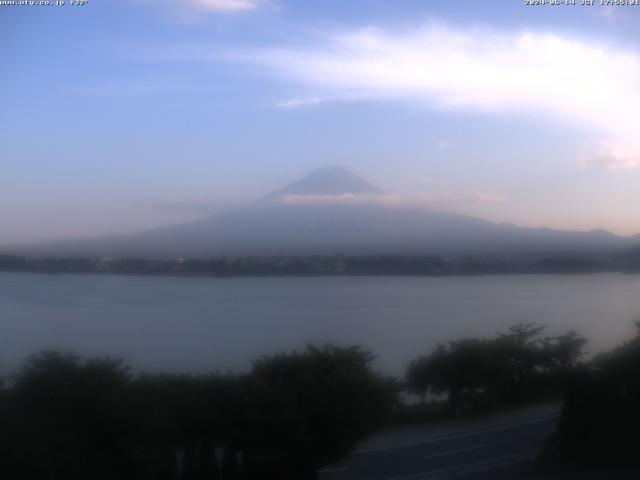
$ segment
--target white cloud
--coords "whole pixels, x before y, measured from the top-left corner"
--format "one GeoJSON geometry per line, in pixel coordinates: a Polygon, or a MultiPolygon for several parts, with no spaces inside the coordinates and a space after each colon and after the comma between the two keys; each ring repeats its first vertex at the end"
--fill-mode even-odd
{"type": "Polygon", "coordinates": [[[507,199],[506,197],[498,193],[492,192],[477,192],[472,195],[470,199],[473,203],[492,204],[499,204],[504,203],[507,199]]]}
{"type": "Polygon", "coordinates": [[[187,21],[192,20],[201,15],[209,13],[220,14],[228,14],[244,12],[255,10],[267,4],[267,0],[136,0],[138,2],[156,6],[161,8],[167,12],[174,18],[178,20],[187,21]]]}
{"type": "Polygon", "coordinates": [[[363,205],[376,205],[388,207],[446,208],[451,207],[474,205],[492,205],[504,203],[508,199],[499,193],[491,192],[477,192],[467,195],[407,195],[385,194],[352,194],[348,193],[337,195],[287,195],[280,197],[275,201],[287,204],[340,204],[363,205]]]}
{"type": "Polygon", "coordinates": [[[319,97],[308,97],[304,98],[293,98],[285,100],[278,102],[276,106],[279,108],[287,109],[300,107],[317,105],[325,102],[329,100],[319,97]]]}
{"type": "Polygon", "coordinates": [[[191,3],[193,7],[198,9],[216,12],[232,12],[253,10],[265,3],[261,0],[190,0],[190,2],[184,1],[180,3],[191,3]]]}
{"type": "Polygon", "coordinates": [[[320,103],[319,98],[329,97],[334,100],[373,99],[399,99],[419,102],[431,108],[465,111],[514,112],[533,114],[543,121],[550,116],[584,127],[603,147],[592,155],[598,163],[614,168],[640,166],[640,137],[635,130],[640,109],[640,54],[592,39],[580,39],[558,34],[531,31],[501,32],[489,28],[461,29],[433,23],[422,28],[398,32],[369,28],[331,35],[314,47],[264,49],[237,56],[238,60],[261,65],[277,74],[299,83],[318,94],[309,101],[293,100],[279,105],[287,108],[320,103]]]}
{"type": "Polygon", "coordinates": [[[600,141],[600,147],[595,154],[588,159],[587,163],[603,167],[612,170],[618,170],[631,169],[640,167],[640,150],[637,145],[631,144],[630,142],[618,144],[607,141],[600,141]]]}

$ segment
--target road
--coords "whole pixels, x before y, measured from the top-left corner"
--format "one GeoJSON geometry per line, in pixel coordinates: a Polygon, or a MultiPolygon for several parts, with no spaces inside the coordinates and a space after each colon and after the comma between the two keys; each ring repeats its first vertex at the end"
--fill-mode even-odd
{"type": "Polygon", "coordinates": [[[457,421],[452,423],[409,427],[397,431],[391,430],[366,443],[343,462],[320,471],[320,480],[431,480],[463,477],[470,480],[501,479],[533,477],[534,460],[549,435],[555,430],[559,416],[559,407],[555,404],[468,421],[457,421]]]}

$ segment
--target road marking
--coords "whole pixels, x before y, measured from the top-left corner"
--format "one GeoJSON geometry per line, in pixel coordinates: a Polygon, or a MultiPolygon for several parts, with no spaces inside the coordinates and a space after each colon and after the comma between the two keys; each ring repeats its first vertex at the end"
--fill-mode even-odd
{"type": "Polygon", "coordinates": [[[444,452],[432,454],[424,456],[423,458],[430,458],[443,456],[450,455],[462,452],[476,450],[487,446],[485,445],[477,445],[479,446],[475,446],[464,448],[458,449],[444,452]]]}
{"type": "Polygon", "coordinates": [[[529,460],[536,457],[540,449],[530,449],[516,454],[488,459],[468,464],[412,474],[404,476],[389,478],[385,480],[434,480],[440,478],[448,478],[449,474],[461,475],[478,472],[507,465],[529,460]]]}
{"type": "Polygon", "coordinates": [[[391,450],[414,447],[445,441],[454,440],[487,433],[515,428],[523,425],[527,425],[532,423],[543,422],[560,416],[560,413],[554,413],[518,422],[508,424],[504,424],[493,427],[488,427],[483,429],[456,434],[443,435],[430,440],[388,447],[359,450],[353,452],[349,455],[359,455],[363,454],[374,453],[391,450]]]}
{"type": "Polygon", "coordinates": [[[318,470],[318,473],[330,473],[347,471],[351,470],[351,467],[336,467],[334,468],[328,468],[320,470],[318,470]]]}

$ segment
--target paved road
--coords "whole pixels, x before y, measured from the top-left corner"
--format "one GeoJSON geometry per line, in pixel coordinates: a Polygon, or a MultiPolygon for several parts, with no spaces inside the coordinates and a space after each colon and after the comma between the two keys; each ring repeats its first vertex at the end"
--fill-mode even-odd
{"type": "MultiPolygon", "coordinates": [[[[463,431],[458,424],[454,432],[432,437],[424,437],[414,442],[390,445],[356,451],[347,459],[339,464],[321,471],[319,477],[324,480],[431,480],[463,477],[468,480],[522,478],[534,471],[533,462],[548,436],[554,431],[558,421],[557,407],[544,410],[532,410],[530,416],[508,417],[509,422],[498,422],[504,418],[496,416],[493,423],[470,423],[471,429],[463,431]]],[[[428,432],[429,426],[420,427],[428,432]]]]}

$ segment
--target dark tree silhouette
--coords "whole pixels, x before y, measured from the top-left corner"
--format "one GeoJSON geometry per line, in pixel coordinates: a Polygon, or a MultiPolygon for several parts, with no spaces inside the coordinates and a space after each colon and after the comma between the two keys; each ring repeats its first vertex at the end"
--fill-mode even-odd
{"type": "Polygon", "coordinates": [[[260,464],[271,463],[274,468],[271,478],[315,478],[318,467],[347,455],[358,441],[383,423],[390,415],[394,399],[394,393],[389,383],[371,371],[370,363],[373,359],[372,354],[357,347],[345,348],[330,346],[319,348],[311,346],[301,352],[262,358],[255,363],[251,378],[251,396],[254,400],[251,410],[256,434],[247,451],[249,468],[265,469],[260,464]],[[282,459],[288,470],[279,472],[276,459],[282,459]]]}
{"type": "Polygon", "coordinates": [[[580,370],[572,376],[566,395],[559,430],[559,442],[565,456],[571,460],[587,466],[616,467],[640,467],[640,459],[638,455],[640,424],[640,412],[637,407],[640,403],[640,323],[637,323],[639,334],[633,339],[613,351],[597,356],[589,367],[580,370]]]}
{"type": "Polygon", "coordinates": [[[427,392],[448,396],[451,414],[457,416],[480,405],[499,401],[516,402],[531,398],[536,392],[551,386],[559,388],[582,354],[582,349],[586,341],[574,332],[555,337],[541,337],[545,327],[532,324],[520,324],[512,327],[505,333],[500,333],[495,339],[465,339],[437,345],[431,354],[413,360],[408,367],[406,376],[407,388],[424,398],[427,392]]]}
{"type": "Polygon", "coordinates": [[[387,382],[370,370],[371,355],[357,347],[345,348],[330,346],[310,347],[303,351],[263,358],[257,361],[252,371],[245,375],[175,375],[161,374],[132,376],[121,361],[109,359],[85,359],[73,354],[43,352],[28,359],[10,389],[0,390],[0,471],[12,478],[31,480],[121,479],[158,480],[306,479],[314,477],[319,466],[348,454],[357,441],[383,423],[392,409],[394,394],[387,382]]]}
{"type": "Polygon", "coordinates": [[[18,376],[7,402],[6,428],[9,433],[12,453],[9,459],[4,458],[6,468],[16,474],[16,478],[81,479],[90,471],[93,478],[111,478],[128,467],[127,451],[126,392],[129,371],[117,360],[99,359],[83,362],[76,355],[45,352],[29,359],[18,376]],[[97,464],[105,467],[94,471],[97,464]]]}

